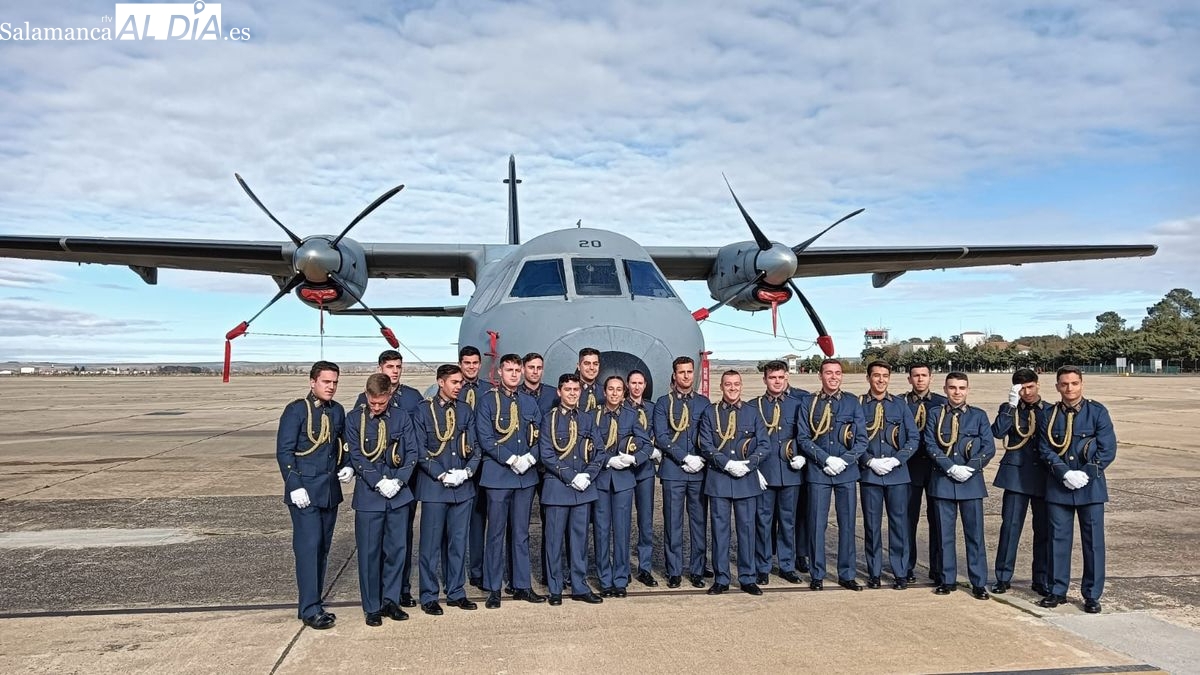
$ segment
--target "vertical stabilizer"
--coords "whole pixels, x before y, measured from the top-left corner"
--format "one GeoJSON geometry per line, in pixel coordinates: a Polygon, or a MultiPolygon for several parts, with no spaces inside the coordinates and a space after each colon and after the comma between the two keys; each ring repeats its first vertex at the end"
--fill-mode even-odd
{"type": "Polygon", "coordinates": [[[519,219],[517,197],[517,186],[521,181],[516,178],[515,157],[510,155],[508,166],[508,177],[503,182],[508,185],[508,244],[520,244],[519,219]]]}

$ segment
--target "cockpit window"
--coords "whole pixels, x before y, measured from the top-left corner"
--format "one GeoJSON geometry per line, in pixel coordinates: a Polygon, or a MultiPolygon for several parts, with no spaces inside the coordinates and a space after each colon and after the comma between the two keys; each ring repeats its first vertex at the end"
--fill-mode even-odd
{"type": "Polygon", "coordinates": [[[576,294],[582,296],[620,295],[621,293],[614,259],[600,258],[573,258],[572,263],[576,294]]]}
{"type": "Polygon", "coordinates": [[[543,260],[529,260],[524,263],[509,296],[519,298],[557,296],[566,296],[563,265],[561,259],[545,259],[543,260]]]}
{"type": "Polygon", "coordinates": [[[669,285],[651,262],[635,260],[624,260],[625,268],[628,284],[633,297],[671,298],[676,296],[669,285]]]}

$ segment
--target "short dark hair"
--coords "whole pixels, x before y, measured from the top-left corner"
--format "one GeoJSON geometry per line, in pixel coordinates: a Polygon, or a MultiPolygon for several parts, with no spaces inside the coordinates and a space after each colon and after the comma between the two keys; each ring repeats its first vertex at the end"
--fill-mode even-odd
{"type": "Polygon", "coordinates": [[[402,355],[397,350],[385,350],[378,355],[378,365],[382,366],[385,362],[398,360],[403,361],[402,355]]]}
{"type": "Polygon", "coordinates": [[[892,369],[891,365],[887,362],[882,360],[876,360],[869,363],[866,370],[868,375],[869,376],[874,368],[882,368],[886,370],[890,373],[892,369]]]}
{"type": "Polygon", "coordinates": [[[740,377],[740,372],[734,369],[728,369],[722,373],[721,377],[722,381],[726,376],[735,375],[740,377]]]}
{"type": "Polygon", "coordinates": [[[365,387],[365,392],[369,397],[373,396],[377,397],[390,393],[392,384],[390,379],[386,374],[380,373],[374,373],[368,377],[365,387]]]}
{"type": "Polygon", "coordinates": [[[960,380],[969,382],[969,378],[965,373],[957,371],[952,371],[947,374],[945,380],[947,381],[952,380],[960,380]]]}
{"type": "Polygon", "coordinates": [[[566,382],[572,382],[581,383],[582,381],[578,374],[574,373],[562,373],[558,379],[558,387],[561,388],[566,382]]]}
{"type": "Polygon", "coordinates": [[[624,389],[628,389],[628,386],[624,378],[619,375],[614,374],[607,377],[604,381],[604,388],[606,389],[609,382],[615,379],[616,380],[620,381],[624,389]]]}
{"type": "Polygon", "coordinates": [[[694,366],[695,362],[694,359],[688,356],[679,356],[674,359],[672,363],[672,372],[676,371],[679,366],[685,364],[689,364],[694,366]]]}
{"type": "Polygon", "coordinates": [[[501,366],[507,363],[511,363],[519,365],[523,365],[522,361],[520,356],[514,353],[509,353],[502,355],[499,361],[501,366]]]}
{"type": "Polygon", "coordinates": [[[601,354],[599,350],[595,348],[591,347],[585,347],[579,350],[578,355],[580,362],[585,356],[589,356],[593,355],[599,358],[601,354]]]}
{"type": "Polygon", "coordinates": [[[544,363],[544,357],[540,353],[534,352],[530,352],[525,355],[521,360],[522,365],[528,364],[531,360],[542,360],[544,363]]]}
{"type": "Polygon", "coordinates": [[[844,369],[842,363],[839,359],[833,358],[827,358],[823,359],[818,370],[819,372],[823,371],[825,365],[837,364],[840,368],[844,369]]]}
{"type": "Polygon", "coordinates": [[[1016,385],[1039,381],[1038,380],[1038,376],[1036,372],[1028,368],[1020,368],[1015,371],[1012,376],[1012,384],[1016,385]]]}
{"type": "Polygon", "coordinates": [[[916,369],[923,368],[932,373],[932,369],[930,365],[923,361],[919,361],[910,364],[907,369],[909,373],[916,369]]]}
{"type": "Polygon", "coordinates": [[[764,375],[773,372],[783,371],[787,372],[788,368],[787,364],[781,360],[770,360],[763,367],[764,375]]]}
{"type": "Polygon", "coordinates": [[[1064,374],[1074,374],[1079,376],[1082,381],[1083,377],[1083,372],[1078,366],[1068,365],[1059,368],[1056,372],[1056,383],[1064,374]]]}
{"type": "Polygon", "coordinates": [[[481,356],[481,352],[477,347],[469,345],[461,347],[458,353],[458,358],[460,363],[465,356],[481,356]]]}
{"type": "Polygon", "coordinates": [[[309,376],[310,380],[316,380],[322,371],[332,371],[340,374],[339,366],[335,363],[329,361],[321,360],[314,363],[310,369],[309,376]]]}
{"type": "Polygon", "coordinates": [[[443,364],[438,367],[436,373],[436,377],[439,381],[449,376],[455,374],[461,374],[461,368],[455,364],[443,364]]]}

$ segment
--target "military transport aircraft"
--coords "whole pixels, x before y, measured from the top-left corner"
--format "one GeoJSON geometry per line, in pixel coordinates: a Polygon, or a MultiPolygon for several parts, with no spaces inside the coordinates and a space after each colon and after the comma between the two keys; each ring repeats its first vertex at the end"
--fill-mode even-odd
{"type": "Polygon", "coordinates": [[[642,246],[628,237],[610,231],[581,227],[550,232],[522,243],[520,238],[515,160],[510,155],[508,169],[509,222],[507,244],[360,243],[347,236],[357,223],[404,188],[402,184],[385,192],[336,235],[297,236],[264,206],[238,174],[235,178],[252,201],[288,236],[288,242],[0,235],[0,256],[128,266],[148,284],[156,284],[159,267],[271,275],[281,289],[258,313],[226,333],[226,364],[230,341],[247,332],[250,322],[292,290],[304,304],[333,313],[371,315],[394,348],[398,341],[378,316],[461,316],[459,343],[475,345],[485,352],[484,367],[491,373],[492,359],[501,353],[538,351],[544,355],[547,374],[573,370],[579,349],[588,346],[601,350],[602,377],[638,368],[646,372],[651,396],[655,377],[667,377],[673,357],[704,355],[704,339],[698,323],[723,305],[746,311],[772,310],[796,296],[808,312],[825,355],[835,352],[829,333],[793,278],[868,273],[878,289],[908,271],[992,265],[1145,256],[1156,253],[1155,245],[963,246],[811,248],[812,243],[835,226],[863,210],[854,211],[796,246],[770,241],[729,189],[754,238],[720,247],[678,246],[642,246]],[[371,278],[448,278],[453,295],[458,295],[460,278],[470,279],[476,289],[465,306],[368,308],[361,298],[371,278]],[[666,280],[707,280],[714,306],[690,311],[666,280]]]}

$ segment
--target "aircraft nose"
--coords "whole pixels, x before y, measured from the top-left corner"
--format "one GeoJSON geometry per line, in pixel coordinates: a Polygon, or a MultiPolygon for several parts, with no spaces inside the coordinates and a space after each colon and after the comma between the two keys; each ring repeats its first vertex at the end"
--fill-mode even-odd
{"type": "Polygon", "coordinates": [[[553,343],[544,354],[546,367],[545,381],[556,385],[559,374],[575,372],[577,366],[579,350],[585,347],[596,348],[600,353],[601,369],[599,379],[601,384],[606,377],[615,374],[625,378],[631,370],[639,370],[645,373],[647,381],[646,400],[653,400],[655,379],[669,377],[671,360],[675,357],[660,338],[639,330],[614,326],[595,326],[569,333],[553,343]]]}

